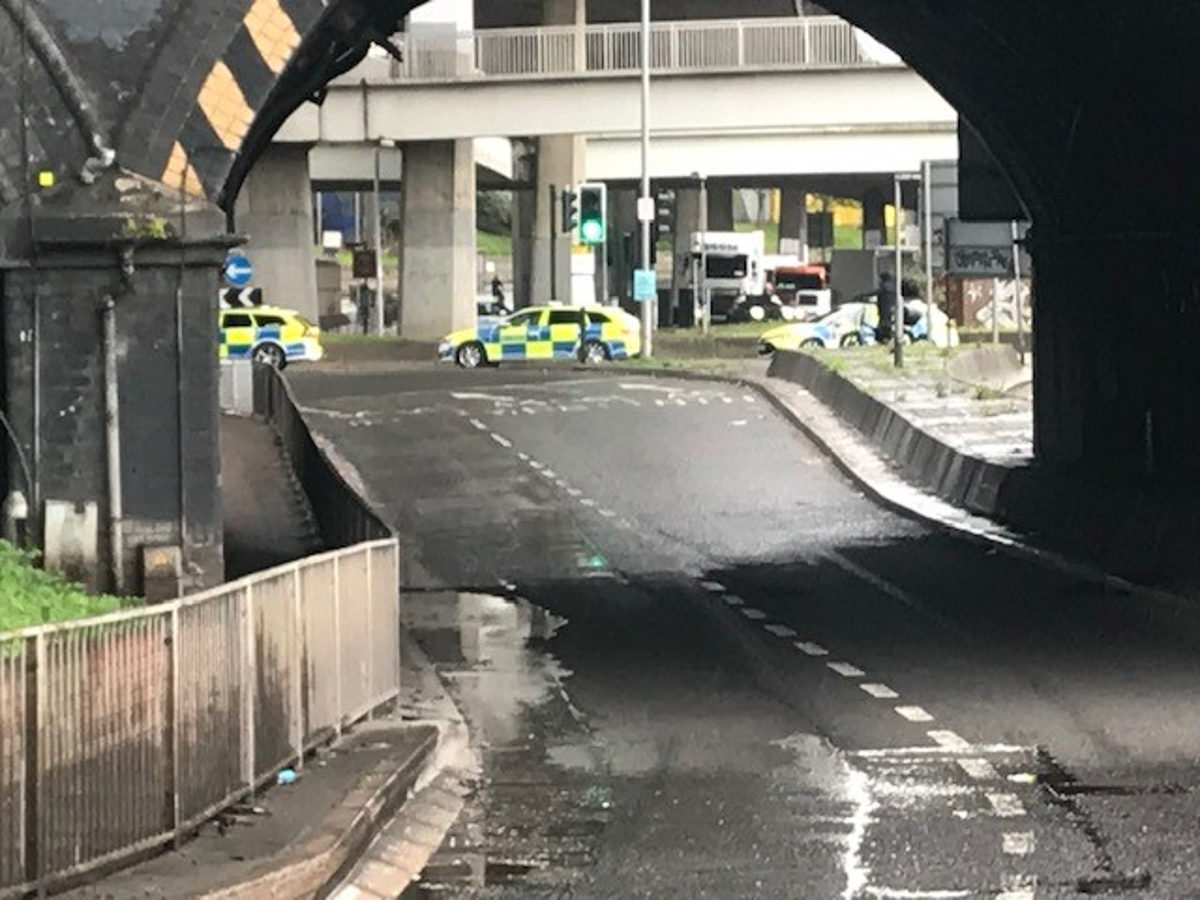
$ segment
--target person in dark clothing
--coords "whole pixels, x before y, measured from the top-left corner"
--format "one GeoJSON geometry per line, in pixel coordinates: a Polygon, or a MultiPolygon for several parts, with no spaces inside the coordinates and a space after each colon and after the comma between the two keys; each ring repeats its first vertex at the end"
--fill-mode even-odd
{"type": "Polygon", "coordinates": [[[498,275],[493,277],[491,284],[491,292],[497,312],[502,312],[505,308],[505,296],[502,282],[498,275]]]}
{"type": "Polygon", "coordinates": [[[876,341],[881,344],[891,342],[894,331],[893,327],[897,296],[895,280],[891,272],[882,272],[879,277],[879,284],[876,301],[879,314],[879,321],[876,331],[876,341]]]}

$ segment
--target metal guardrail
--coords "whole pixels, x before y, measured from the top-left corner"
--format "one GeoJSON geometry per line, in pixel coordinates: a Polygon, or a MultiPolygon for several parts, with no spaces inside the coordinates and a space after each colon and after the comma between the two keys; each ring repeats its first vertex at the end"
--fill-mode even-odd
{"type": "Polygon", "coordinates": [[[175,840],[273,776],[282,765],[303,765],[303,754],[398,695],[399,682],[399,548],[393,538],[322,554],[164,605],[0,635],[0,897],[23,895],[175,840]]]}
{"type": "MultiPolygon", "coordinates": [[[[500,29],[471,32],[431,31],[398,35],[405,60],[391,64],[391,77],[404,81],[437,81],[475,79],[518,79],[588,76],[626,76],[641,71],[641,25],[627,24],[500,29]]],[[[899,64],[892,59],[880,59],[862,46],[855,27],[838,17],[817,17],[666,22],[651,25],[651,67],[657,73],[690,73],[751,70],[872,68],[899,64]]]]}

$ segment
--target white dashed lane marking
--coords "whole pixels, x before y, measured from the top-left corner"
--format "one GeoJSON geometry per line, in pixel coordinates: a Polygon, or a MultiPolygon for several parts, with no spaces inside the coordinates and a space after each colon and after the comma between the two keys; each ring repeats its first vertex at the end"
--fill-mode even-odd
{"type": "Polygon", "coordinates": [[[539,471],[544,470],[545,466],[535,460],[528,460],[528,465],[532,468],[539,471]]]}
{"type": "Polygon", "coordinates": [[[767,617],[767,613],[752,607],[744,607],[740,610],[743,616],[749,619],[757,621],[765,620],[767,617]]]}
{"type": "Polygon", "coordinates": [[[796,632],[788,626],[777,624],[769,624],[764,626],[765,630],[773,634],[778,637],[791,639],[797,636],[796,632]]]}
{"type": "Polygon", "coordinates": [[[579,489],[571,487],[567,487],[566,492],[571,496],[575,498],[581,497],[583,492],[579,489]]]}
{"type": "Polygon", "coordinates": [[[846,678],[859,678],[864,676],[865,672],[853,665],[845,662],[831,662],[827,664],[829,669],[846,678]]]}
{"type": "Polygon", "coordinates": [[[700,582],[701,587],[710,592],[717,593],[721,593],[726,590],[725,586],[721,583],[709,580],[705,580],[700,582]]]}
{"type": "Polygon", "coordinates": [[[978,781],[1000,781],[1000,775],[989,761],[979,758],[965,758],[958,761],[959,767],[969,776],[978,781]]]}
{"type": "Polygon", "coordinates": [[[1016,795],[999,793],[988,793],[986,796],[995,813],[1002,818],[1014,818],[1026,815],[1024,806],[1016,795]]]}
{"type": "Polygon", "coordinates": [[[895,708],[896,713],[910,722],[920,723],[933,721],[935,717],[921,707],[917,706],[900,706],[895,708]]]}
{"type": "Polygon", "coordinates": [[[484,423],[476,419],[471,419],[470,424],[478,430],[485,431],[489,430],[488,426],[484,423]]]}
{"type": "Polygon", "coordinates": [[[828,655],[828,651],[820,645],[810,642],[796,642],[794,646],[803,653],[812,657],[822,657],[828,655]]]}
{"type": "Polygon", "coordinates": [[[740,597],[733,595],[726,595],[723,599],[726,604],[732,607],[738,607],[744,605],[744,601],[740,597]]]}
{"type": "Polygon", "coordinates": [[[968,751],[971,747],[970,743],[953,731],[943,730],[927,731],[928,736],[936,743],[940,746],[948,750],[959,752],[968,751]]]}
{"type": "Polygon", "coordinates": [[[1002,837],[1003,845],[1003,852],[1009,855],[1020,856],[1031,855],[1036,848],[1036,840],[1033,833],[1024,832],[1006,833],[1002,837]]]}
{"type": "Polygon", "coordinates": [[[860,685],[860,689],[869,695],[876,699],[895,699],[899,697],[899,694],[886,685],[875,683],[867,683],[860,685]]]}

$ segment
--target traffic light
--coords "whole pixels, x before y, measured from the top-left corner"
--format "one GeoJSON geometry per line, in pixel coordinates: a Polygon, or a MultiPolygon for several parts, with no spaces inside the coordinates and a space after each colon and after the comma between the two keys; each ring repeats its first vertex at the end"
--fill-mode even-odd
{"type": "Polygon", "coordinates": [[[659,239],[671,236],[674,230],[675,202],[675,192],[670,189],[663,189],[656,192],[655,197],[655,234],[652,236],[655,242],[659,239]]]}
{"type": "Polygon", "coordinates": [[[578,242],[585,245],[593,245],[605,243],[607,234],[606,215],[606,186],[601,183],[578,185],[579,206],[578,227],[578,242]]]}
{"type": "Polygon", "coordinates": [[[578,202],[579,198],[575,191],[565,187],[561,194],[560,233],[570,233],[575,231],[578,223],[578,215],[579,209],[578,202]]]}

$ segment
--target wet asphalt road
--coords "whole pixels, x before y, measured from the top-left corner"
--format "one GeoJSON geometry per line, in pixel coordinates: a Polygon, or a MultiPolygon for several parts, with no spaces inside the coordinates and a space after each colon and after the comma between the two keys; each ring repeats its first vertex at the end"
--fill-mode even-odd
{"type": "Polygon", "coordinates": [[[1200,620],[1095,588],[898,517],[873,505],[758,395],[732,385],[654,379],[636,374],[512,368],[471,373],[445,369],[356,376],[299,371],[290,376],[313,428],[351,465],[422,564],[413,586],[435,589],[406,596],[410,626],[469,716],[484,770],[464,816],[410,897],[615,898],[1067,897],[1082,894],[1175,898],[1200,896],[1196,789],[1200,726],[1200,620]]]}

